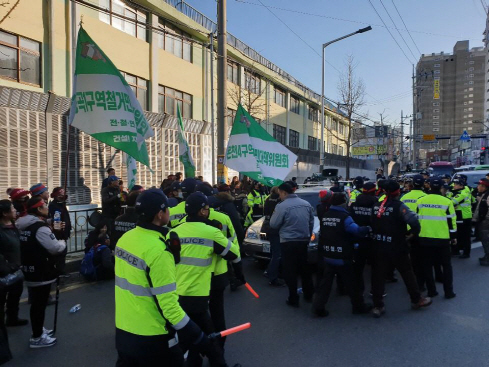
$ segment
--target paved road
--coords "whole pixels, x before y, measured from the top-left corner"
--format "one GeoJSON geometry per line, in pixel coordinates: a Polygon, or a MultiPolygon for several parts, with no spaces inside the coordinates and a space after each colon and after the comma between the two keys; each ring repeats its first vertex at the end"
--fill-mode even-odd
{"type": "MultiPolygon", "coordinates": [[[[478,266],[478,259],[482,252],[479,247],[468,260],[453,259],[457,298],[450,300],[437,297],[431,307],[420,311],[410,311],[409,298],[402,283],[387,285],[386,314],[382,319],[374,319],[369,315],[351,315],[348,297],[333,296],[328,307],[331,313],[327,319],[315,319],[310,316],[310,305],[303,302],[298,310],[285,306],[286,288],[270,288],[262,276],[262,270],[249,259],[244,260],[248,280],[260,295],[260,299],[255,299],[244,288],[235,293],[226,293],[227,322],[229,326],[251,321],[253,328],[228,338],[226,353],[230,365],[239,362],[245,367],[286,366],[307,366],[311,367],[356,366],[489,366],[489,268],[478,266]]],[[[10,342],[14,358],[7,366],[80,367],[114,366],[116,358],[114,343],[114,294],[112,282],[93,284],[62,292],[58,325],[58,345],[53,348],[34,350],[28,349],[29,327],[9,328],[10,342]],[[82,309],[79,313],[69,314],[67,310],[76,303],[81,303],[82,309]]],[[[49,306],[47,326],[52,325],[53,306],[49,306]]],[[[24,303],[21,307],[21,316],[28,318],[28,306],[24,303]]],[[[441,285],[437,285],[442,295],[441,285]]]]}

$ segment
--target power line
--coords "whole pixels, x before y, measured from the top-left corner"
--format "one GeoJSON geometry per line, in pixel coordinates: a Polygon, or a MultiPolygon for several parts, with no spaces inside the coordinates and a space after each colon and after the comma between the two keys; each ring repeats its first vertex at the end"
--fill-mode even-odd
{"type": "Polygon", "coordinates": [[[401,20],[405,28],[408,33],[408,34],[416,48],[419,53],[422,54],[412,36],[411,33],[407,27],[397,7],[394,2],[394,0],[391,0],[393,5],[401,20]]]}
{"type": "MultiPolygon", "coordinates": [[[[297,37],[315,53],[321,58],[323,57],[317,52],[317,50],[308,43],[285,22],[274,13],[267,5],[263,4],[261,0],[258,0],[263,7],[264,7],[276,18],[284,25],[297,37]]],[[[339,73],[341,73],[333,64],[326,60],[325,60],[327,64],[331,66],[333,68],[339,73]]]]}
{"type": "Polygon", "coordinates": [[[387,27],[384,21],[371,1],[372,0],[368,0],[370,4],[379,18],[382,22],[386,28],[390,35],[397,45],[406,58],[410,64],[412,64],[411,60],[408,57],[400,45],[391,32],[387,27]]]}
{"type": "Polygon", "coordinates": [[[399,30],[396,26],[395,22],[394,21],[389,12],[385,6],[382,0],[380,0],[381,4],[388,16],[392,22],[394,26],[394,27],[403,41],[406,46],[410,52],[416,62],[416,57],[409,46],[399,30]]]}
{"type": "MultiPolygon", "coordinates": [[[[310,13],[302,11],[296,10],[267,5],[266,7],[273,9],[309,16],[324,18],[340,21],[359,24],[369,25],[377,27],[392,29],[392,27],[388,27],[384,25],[379,24],[375,24],[336,17],[328,16],[321,14],[310,13]]],[[[442,34],[435,33],[422,31],[404,29],[400,29],[401,31],[405,31],[409,32],[441,37],[456,38],[460,38],[459,36],[442,34]]],[[[242,0],[234,0],[237,2],[244,4],[259,6],[264,6],[264,5],[242,0]]],[[[479,40],[477,39],[469,39],[472,40],[479,40]]]]}

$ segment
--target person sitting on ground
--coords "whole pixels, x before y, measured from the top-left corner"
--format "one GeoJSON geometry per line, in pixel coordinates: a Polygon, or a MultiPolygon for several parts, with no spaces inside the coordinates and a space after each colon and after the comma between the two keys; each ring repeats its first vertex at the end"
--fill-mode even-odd
{"type": "Polygon", "coordinates": [[[112,256],[112,252],[110,248],[110,240],[107,234],[107,224],[102,220],[89,235],[86,240],[85,246],[85,253],[87,253],[93,249],[94,254],[93,257],[93,263],[96,273],[96,279],[99,280],[110,279],[114,277],[114,257],[112,256]]]}

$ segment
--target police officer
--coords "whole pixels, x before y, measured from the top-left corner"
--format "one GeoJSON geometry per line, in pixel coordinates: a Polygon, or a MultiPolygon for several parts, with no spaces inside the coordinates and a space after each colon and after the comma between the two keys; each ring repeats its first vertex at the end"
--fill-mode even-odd
{"type": "Polygon", "coordinates": [[[176,289],[176,270],[175,265],[180,259],[178,243],[167,242],[167,228],[163,227],[168,221],[169,215],[166,196],[159,189],[150,189],[141,194],[136,203],[136,210],[140,216],[137,226],[123,235],[118,242],[115,251],[115,259],[116,347],[118,351],[117,367],[134,366],[183,366],[183,353],[179,347],[175,332],[183,343],[195,346],[215,360],[215,351],[209,340],[183,310],[179,304],[176,289]]]}
{"type": "Polygon", "coordinates": [[[456,214],[457,232],[457,247],[452,248],[452,253],[459,255],[459,258],[464,259],[470,257],[471,245],[471,221],[472,217],[471,198],[471,194],[470,190],[466,190],[465,182],[461,179],[454,179],[453,182],[452,197],[451,199],[453,203],[456,214]],[[460,250],[463,250],[463,254],[460,255],[460,250]]]}
{"type": "Polygon", "coordinates": [[[406,240],[407,230],[407,225],[411,226],[411,231],[415,236],[420,230],[420,224],[415,214],[404,204],[399,200],[400,190],[399,183],[389,179],[384,185],[386,196],[382,202],[378,202],[374,205],[372,216],[373,240],[372,290],[374,305],[373,313],[374,317],[381,317],[385,312],[383,297],[385,285],[385,278],[386,270],[394,266],[400,273],[410,296],[412,308],[417,309],[431,305],[431,298],[422,298],[409,258],[409,247],[406,240]]]}
{"type": "MultiPolygon", "coordinates": [[[[179,296],[179,301],[182,307],[187,313],[202,329],[206,334],[216,331],[209,313],[209,300],[213,267],[213,258],[215,253],[226,260],[239,261],[239,248],[225,237],[219,229],[213,226],[209,218],[210,210],[207,197],[201,192],[195,192],[188,197],[185,204],[185,208],[187,215],[184,222],[174,228],[172,232],[177,233],[181,242],[181,260],[177,266],[176,277],[177,292],[179,296]]],[[[191,348],[189,356],[189,366],[200,366],[202,361],[198,353],[191,348]]],[[[222,349],[219,348],[222,357],[222,349]]]]}
{"type": "Polygon", "coordinates": [[[132,229],[134,229],[139,218],[139,214],[136,212],[135,207],[136,201],[139,195],[139,191],[132,191],[128,196],[126,203],[127,205],[125,213],[119,216],[115,220],[114,225],[114,229],[110,237],[111,248],[113,249],[116,246],[117,242],[123,234],[132,229]]]}
{"type": "Polygon", "coordinates": [[[353,181],[353,184],[355,188],[351,191],[350,196],[349,206],[351,206],[356,200],[358,196],[362,193],[361,190],[364,184],[364,181],[362,177],[361,176],[357,176],[353,181]]]}
{"type": "MultiPolygon", "coordinates": [[[[413,269],[417,279],[419,288],[423,289],[425,284],[423,267],[422,252],[418,236],[412,235],[409,236],[408,241],[411,247],[410,253],[413,269]]],[[[413,212],[416,213],[418,200],[422,197],[426,196],[426,194],[423,190],[424,182],[425,180],[422,175],[415,175],[412,179],[413,189],[409,192],[402,196],[400,200],[413,212]]],[[[410,228],[408,228],[408,229],[410,233],[410,228]]]]}
{"type": "Polygon", "coordinates": [[[453,291],[453,279],[450,244],[455,245],[457,228],[455,210],[451,200],[442,196],[440,190],[444,182],[439,178],[435,177],[430,180],[431,193],[419,199],[417,211],[421,227],[419,235],[423,253],[424,274],[428,292],[428,296],[432,297],[438,295],[433,276],[433,265],[440,264],[443,270],[443,285],[446,299],[454,298],[456,295],[453,291]]]}
{"type": "Polygon", "coordinates": [[[350,298],[352,306],[352,313],[357,314],[369,312],[372,307],[365,304],[363,297],[363,293],[355,279],[354,262],[354,249],[356,241],[356,237],[361,238],[367,236],[371,228],[367,226],[361,227],[355,223],[343,205],[346,204],[346,198],[344,193],[334,193],[329,210],[323,216],[320,223],[319,254],[319,269],[320,279],[313,300],[313,306],[312,310],[313,314],[319,317],[324,317],[329,314],[325,307],[330,295],[332,285],[335,275],[340,275],[343,281],[350,298]]]}
{"type": "Polygon", "coordinates": [[[244,226],[247,227],[263,216],[263,211],[265,199],[265,195],[263,193],[262,185],[259,181],[254,181],[250,192],[247,197],[247,202],[249,209],[246,217],[244,226]]]}
{"type": "MultiPolygon", "coordinates": [[[[377,198],[375,197],[376,185],[372,182],[368,182],[363,185],[361,194],[357,197],[355,202],[351,205],[350,210],[351,216],[354,222],[360,226],[370,226],[372,209],[377,202],[377,198]]],[[[365,266],[371,255],[371,249],[372,241],[370,237],[358,239],[358,246],[355,250],[355,257],[354,268],[356,280],[363,293],[365,288],[363,274],[365,266]]]]}
{"type": "MultiPolygon", "coordinates": [[[[168,226],[173,228],[178,225],[181,219],[186,216],[185,205],[185,201],[182,201],[178,205],[169,208],[170,210],[170,217],[169,221],[168,226]]],[[[195,191],[195,187],[197,183],[194,178],[186,178],[181,184],[180,188],[182,193],[183,199],[186,200],[187,197],[195,191]]]]}

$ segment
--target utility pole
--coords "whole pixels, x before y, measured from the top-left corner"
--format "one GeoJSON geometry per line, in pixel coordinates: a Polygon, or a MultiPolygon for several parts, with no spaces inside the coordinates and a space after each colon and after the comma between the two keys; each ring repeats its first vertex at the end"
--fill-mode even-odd
{"type": "Polygon", "coordinates": [[[217,171],[218,169],[217,180],[218,184],[222,182],[227,183],[227,170],[224,164],[225,146],[224,148],[225,136],[226,96],[226,76],[227,56],[226,41],[227,43],[226,24],[226,0],[218,0],[217,18],[218,22],[218,47],[217,70],[217,86],[218,90],[217,117],[217,146],[218,162],[217,171]]]}
{"type": "Polygon", "coordinates": [[[412,79],[413,101],[413,109],[412,126],[413,126],[411,138],[412,144],[412,159],[413,169],[417,169],[416,165],[417,161],[416,156],[416,140],[417,136],[416,127],[416,108],[415,104],[416,100],[415,101],[416,96],[415,77],[415,68],[413,63],[412,74],[412,79]]]}
{"type": "Polygon", "coordinates": [[[401,135],[400,152],[400,168],[402,171],[403,163],[403,156],[404,158],[403,149],[404,136],[403,131],[403,121],[404,115],[403,117],[403,112],[401,109],[401,125],[400,123],[401,131],[401,135]]]}
{"type": "Polygon", "coordinates": [[[211,147],[212,151],[211,155],[212,163],[212,184],[216,183],[216,167],[215,138],[216,140],[215,133],[215,120],[214,111],[215,107],[214,100],[214,35],[212,31],[209,35],[210,39],[210,70],[211,78],[210,82],[211,92],[211,98],[210,96],[211,102],[211,147]]]}

